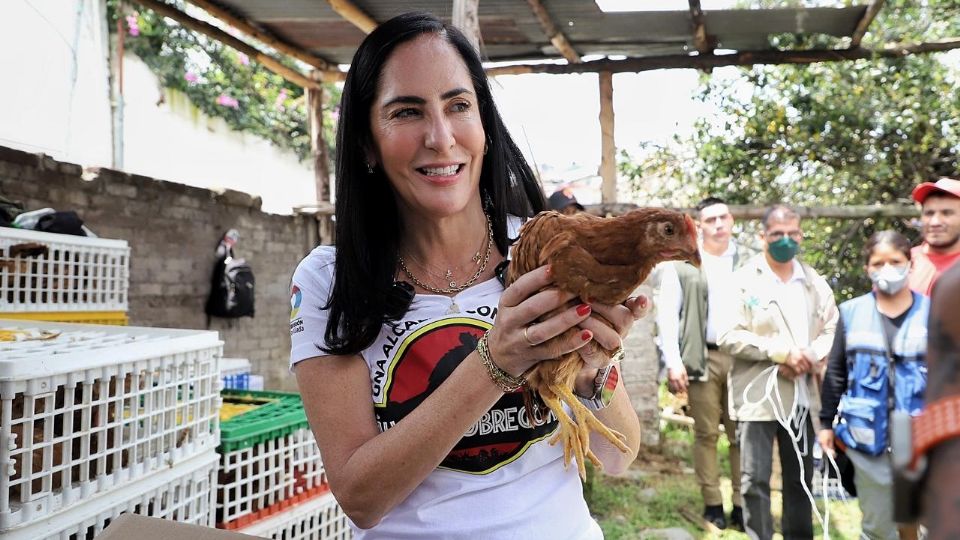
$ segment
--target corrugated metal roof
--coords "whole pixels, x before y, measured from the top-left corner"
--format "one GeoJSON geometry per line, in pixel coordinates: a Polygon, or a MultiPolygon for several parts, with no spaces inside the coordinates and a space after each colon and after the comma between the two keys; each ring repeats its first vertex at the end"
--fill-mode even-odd
{"type": "MultiPolygon", "coordinates": [[[[621,55],[629,57],[655,56],[693,51],[693,25],[688,11],[604,13],[593,0],[542,0],[543,5],[580,55],[621,55]]],[[[341,17],[324,0],[215,0],[218,4],[295,45],[321,57],[343,64],[349,63],[356,48],[365,36],[363,32],[341,17]]],[[[824,34],[849,37],[866,11],[865,5],[837,8],[824,7],[709,11],[704,12],[707,33],[715,37],[720,48],[739,50],[760,50],[769,48],[769,35],[783,33],[824,34]]],[[[479,19],[485,56],[489,61],[558,59],[562,57],[549,41],[528,4],[522,0],[480,0],[479,19]]],[[[428,11],[447,21],[451,18],[452,0],[423,0],[404,2],[389,0],[353,0],[355,5],[377,21],[384,21],[401,13],[415,10],[428,11]]]]}

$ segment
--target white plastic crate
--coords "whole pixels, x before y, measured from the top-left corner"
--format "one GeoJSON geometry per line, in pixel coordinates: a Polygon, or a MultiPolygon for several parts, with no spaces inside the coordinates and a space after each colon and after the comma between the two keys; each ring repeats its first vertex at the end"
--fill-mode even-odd
{"type": "Polygon", "coordinates": [[[220,364],[221,378],[225,389],[245,390],[250,389],[251,363],[248,359],[242,358],[222,358],[220,364]]]}
{"type": "Polygon", "coordinates": [[[330,493],[298,505],[245,528],[237,530],[239,533],[277,540],[349,540],[352,536],[347,517],[330,493]]]}
{"type": "Polygon", "coordinates": [[[128,310],[129,262],[130,248],[125,240],[93,238],[0,227],[0,312],[103,311],[124,311],[128,310]],[[28,248],[26,253],[42,251],[45,245],[45,252],[33,255],[11,253],[28,248]]]}
{"type": "Polygon", "coordinates": [[[221,463],[218,480],[217,517],[218,527],[234,529],[283,511],[287,507],[328,493],[326,474],[320,454],[312,432],[309,428],[300,428],[280,436],[237,450],[225,452],[221,449],[221,463]]]}
{"type": "Polygon", "coordinates": [[[213,498],[215,490],[217,456],[215,451],[210,451],[175,466],[158,471],[124,487],[92,497],[74,505],[55,516],[2,533],[3,540],[88,540],[100,533],[111,521],[123,513],[134,513],[146,516],[162,518],[209,527],[213,527],[213,498]]]}
{"type": "Polygon", "coordinates": [[[166,469],[193,456],[215,449],[219,442],[219,359],[223,345],[216,332],[0,320],[0,339],[19,339],[0,343],[0,532],[45,518],[96,495],[136,481],[153,472],[166,469]],[[60,333],[48,339],[34,339],[45,333],[60,333]]]}

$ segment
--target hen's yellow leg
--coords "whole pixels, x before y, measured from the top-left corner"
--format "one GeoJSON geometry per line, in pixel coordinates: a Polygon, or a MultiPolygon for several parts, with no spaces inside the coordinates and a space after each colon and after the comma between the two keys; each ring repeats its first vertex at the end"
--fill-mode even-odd
{"type": "Polygon", "coordinates": [[[589,431],[595,431],[602,435],[624,453],[630,451],[625,442],[625,436],[620,433],[610,429],[599,420],[573,393],[569,388],[562,386],[550,387],[573,411],[581,441],[585,452],[596,465],[600,463],[589,448],[589,431]]]}
{"type": "Polygon", "coordinates": [[[586,474],[584,463],[584,452],[578,436],[578,428],[571,417],[565,411],[560,400],[555,394],[546,389],[539,393],[546,404],[555,414],[559,423],[557,433],[550,439],[549,444],[553,445],[560,441],[563,445],[565,468],[569,467],[572,451],[576,459],[580,476],[585,480],[586,474]]]}

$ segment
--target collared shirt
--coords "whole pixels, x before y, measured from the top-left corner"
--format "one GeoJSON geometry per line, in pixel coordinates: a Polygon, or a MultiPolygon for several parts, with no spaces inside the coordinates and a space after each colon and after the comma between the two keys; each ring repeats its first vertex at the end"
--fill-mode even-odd
{"type": "Polygon", "coordinates": [[[806,279],[802,266],[798,260],[793,258],[793,274],[786,282],[782,281],[773,271],[767,262],[764,269],[765,276],[769,278],[772,298],[779,304],[786,322],[790,330],[795,346],[800,349],[806,348],[809,344],[809,316],[804,284],[806,279]]]}
{"type": "MultiPolygon", "coordinates": [[[[737,249],[734,242],[730,242],[725,253],[719,256],[712,255],[701,249],[701,266],[706,274],[708,285],[708,302],[706,332],[707,343],[716,343],[719,335],[729,327],[733,320],[732,308],[736,305],[736,290],[732,278],[734,271],[733,265],[737,249]]],[[[680,341],[679,329],[683,295],[682,289],[674,263],[670,261],[661,264],[658,270],[660,274],[660,283],[656,300],[656,320],[658,328],[658,337],[665,364],[670,369],[676,369],[683,365],[679,347],[680,341]]]]}

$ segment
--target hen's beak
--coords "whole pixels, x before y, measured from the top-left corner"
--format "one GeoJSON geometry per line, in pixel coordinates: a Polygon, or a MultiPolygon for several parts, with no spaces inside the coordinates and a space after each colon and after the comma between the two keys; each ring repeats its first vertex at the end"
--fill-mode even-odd
{"type": "Polygon", "coordinates": [[[684,215],[684,219],[688,234],[688,241],[687,252],[688,256],[687,261],[698,268],[701,266],[701,258],[697,241],[697,237],[698,237],[696,225],[692,218],[688,215],[684,215]]]}

